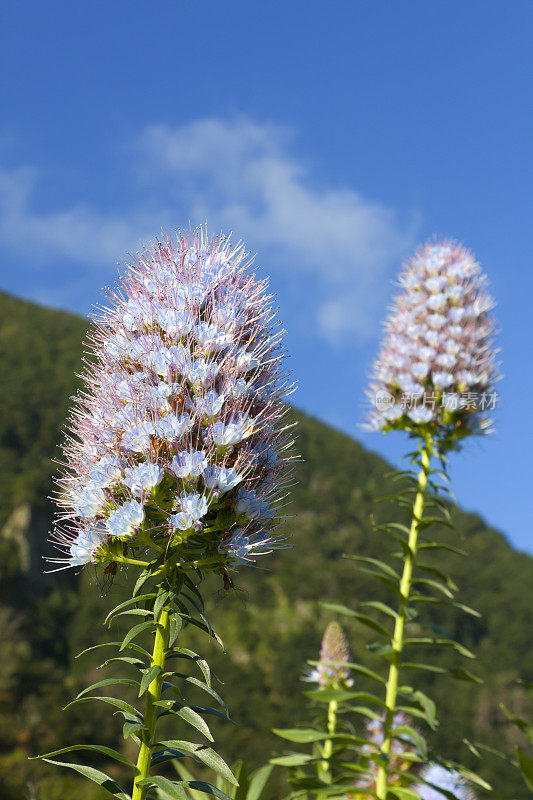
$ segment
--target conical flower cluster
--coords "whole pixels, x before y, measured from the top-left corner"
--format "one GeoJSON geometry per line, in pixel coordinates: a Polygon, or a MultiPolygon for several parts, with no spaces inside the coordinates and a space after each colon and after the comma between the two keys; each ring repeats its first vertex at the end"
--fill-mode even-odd
{"type": "Polygon", "coordinates": [[[472,789],[455,770],[450,770],[438,764],[434,763],[425,766],[420,773],[421,778],[428,783],[418,783],[411,786],[410,788],[419,795],[422,800],[443,800],[450,795],[443,793],[445,792],[452,794],[458,800],[475,800],[475,795],[472,789]]]}
{"type": "Polygon", "coordinates": [[[344,665],[352,661],[351,651],[342,627],[338,622],[333,621],[328,624],[323,636],[320,653],[320,659],[316,667],[315,680],[320,686],[325,688],[337,685],[351,685],[350,668],[344,665]]]}
{"type": "Polygon", "coordinates": [[[96,316],[86,360],[85,385],[72,416],[59,501],[64,509],[53,537],[64,554],[56,562],[71,565],[110,561],[137,548],[153,548],[184,563],[221,566],[254,560],[280,543],[275,533],[275,505],[285,490],[291,443],[283,418],[286,410],[284,400],[291,388],[283,368],[282,332],[277,325],[266,282],[255,279],[242,245],[233,248],[223,237],[208,239],[202,230],[165,239],[143,252],[124,274],[107,307],[96,316]]]}
{"type": "Polygon", "coordinates": [[[493,389],[496,378],[495,355],[493,344],[494,324],[490,313],[493,303],[485,288],[485,279],[472,254],[451,240],[423,245],[408,263],[400,277],[401,292],[396,297],[385,327],[385,336],[379,356],[373,369],[369,398],[373,408],[369,421],[371,427],[384,430],[397,429],[416,430],[425,424],[458,436],[485,429],[488,423],[484,412],[493,409],[497,400],[493,389]]]}

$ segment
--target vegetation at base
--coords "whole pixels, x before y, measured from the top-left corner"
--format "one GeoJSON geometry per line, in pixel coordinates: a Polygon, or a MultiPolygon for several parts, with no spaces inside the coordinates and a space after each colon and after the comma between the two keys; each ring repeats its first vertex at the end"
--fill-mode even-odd
{"type": "MultiPolygon", "coordinates": [[[[105,660],[94,653],[74,659],[78,651],[117,636],[102,625],[108,609],[129,595],[125,575],[119,570],[112,585],[93,569],[54,574],[43,580],[41,554],[49,550],[45,540],[53,509],[48,501],[58,442],[75,383],[87,321],[73,315],[46,309],[0,294],[0,527],[0,621],[4,635],[0,639],[0,797],[4,800],[100,800],[105,794],[74,775],[59,775],[54,768],[26,758],[71,743],[98,742],[111,748],[121,748],[121,719],[110,723],[107,711],[95,703],[80,704],[64,712],[59,711],[87,685],[108,676],[96,668],[105,660]]],[[[373,582],[341,555],[347,553],[382,558],[388,540],[374,531],[370,517],[376,497],[390,493],[387,463],[348,437],[296,411],[299,422],[299,449],[303,456],[290,508],[291,547],[262,562],[261,569],[242,569],[235,589],[224,594],[221,581],[209,580],[204,591],[209,614],[228,650],[206,653],[214,675],[214,688],[221,688],[238,727],[222,723],[216,728],[217,749],[229,763],[241,757],[251,771],[285,749],[270,729],[291,727],[307,718],[301,694],[305,662],[317,654],[325,624],[336,615],[320,606],[322,600],[354,607],[367,598],[387,601],[386,588],[379,597],[373,582]]],[[[518,771],[509,763],[485,754],[481,762],[460,740],[461,736],[513,754],[515,743],[526,749],[522,736],[499,709],[500,703],[517,716],[533,719],[533,698],[517,681],[533,682],[533,645],[530,632],[533,597],[533,558],[513,550],[502,534],[488,527],[478,516],[454,510],[455,533],[440,530],[438,535],[470,553],[468,559],[452,553],[439,553],[439,564],[459,584],[458,600],[482,612],[479,619],[450,608],[438,621],[451,636],[479,655],[474,670],[485,683],[458,683],[441,675],[428,673],[421,688],[438,702],[441,724],[432,739],[441,753],[469,764],[506,796],[523,799],[529,795],[518,771]]],[[[365,649],[373,635],[347,618],[344,623],[355,659],[373,669],[377,657],[365,649]]],[[[452,651],[436,653],[432,662],[444,667],[463,666],[452,651]]],[[[97,755],[90,764],[119,779],[121,770],[97,755]]],[[[277,769],[264,799],[276,796],[277,769]]],[[[378,510],[386,520],[388,508],[378,510]]]]}

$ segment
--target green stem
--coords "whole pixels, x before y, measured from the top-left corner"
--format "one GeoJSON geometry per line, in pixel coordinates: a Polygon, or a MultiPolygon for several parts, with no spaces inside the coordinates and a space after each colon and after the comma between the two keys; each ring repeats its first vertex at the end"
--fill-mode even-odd
{"type": "Polygon", "coordinates": [[[156,627],[153,652],[149,667],[156,666],[161,667],[161,672],[150,684],[146,693],[146,708],[143,722],[147,730],[142,731],[140,749],[137,762],[132,796],[132,800],[145,800],[148,790],[148,786],[138,786],[140,782],[149,776],[152,752],[155,740],[155,729],[157,720],[158,708],[155,703],[160,700],[166,651],[168,647],[170,624],[170,609],[164,605],[159,615],[156,627]]]}
{"type": "MultiPolygon", "coordinates": [[[[331,772],[329,762],[333,749],[333,739],[327,738],[322,749],[322,756],[324,760],[319,763],[319,775],[325,783],[331,783],[331,772]]],[[[334,735],[336,731],[338,701],[333,700],[328,703],[327,726],[327,731],[330,736],[334,735]]]]}
{"type": "Polygon", "coordinates": [[[400,602],[395,624],[392,643],[393,650],[386,687],[386,711],[381,752],[385,758],[379,767],[376,788],[377,800],[386,800],[388,789],[388,756],[390,755],[392,739],[391,733],[393,729],[398,689],[399,676],[404,640],[404,632],[412,581],[413,569],[417,551],[421,520],[423,516],[425,495],[427,487],[430,462],[433,449],[433,442],[431,438],[427,438],[421,446],[421,468],[418,474],[417,487],[413,510],[408,542],[408,550],[405,556],[403,571],[400,584],[400,602]]]}

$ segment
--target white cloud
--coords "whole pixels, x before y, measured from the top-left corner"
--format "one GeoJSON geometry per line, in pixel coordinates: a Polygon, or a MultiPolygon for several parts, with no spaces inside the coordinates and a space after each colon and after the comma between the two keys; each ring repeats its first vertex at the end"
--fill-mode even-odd
{"type": "Polygon", "coordinates": [[[110,214],[83,203],[64,210],[42,212],[33,210],[32,204],[37,172],[29,168],[0,172],[0,241],[14,249],[48,258],[57,256],[85,264],[112,266],[127,250],[136,249],[140,240],[149,238],[163,226],[175,226],[178,219],[196,225],[208,219],[210,230],[232,231],[261,253],[261,261],[276,273],[275,280],[306,280],[306,299],[315,304],[313,312],[319,331],[333,342],[349,333],[363,336],[373,329],[382,303],[391,269],[412,243],[412,229],[402,229],[392,209],[367,199],[351,188],[330,188],[313,186],[306,166],[290,151],[290,131],[272,124],[258,124],[243,117],[227,121],[214,118],[199,120],[176,127],[155,124],[144,129],[131,153],[133,188],[128,188],[134,200],[128,210],[110,214]]]}

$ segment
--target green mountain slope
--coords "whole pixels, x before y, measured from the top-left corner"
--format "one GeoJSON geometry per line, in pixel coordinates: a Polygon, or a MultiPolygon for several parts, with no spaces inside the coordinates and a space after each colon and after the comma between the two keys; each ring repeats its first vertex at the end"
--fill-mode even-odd
{"type": "MultiPolygon", "coordinates": [[[[52,509],[46,498],[51,492],[50,479],[69,400],[74,391],[86,321],[72,315],[43,308],[0,294],[0,364],[3,380],[0,392],[0,622],[6,635],[0,641],[0,796],[5,800],[27,797],[42,800],[94,800],[103,796],[96,788],[26,760],[27,755],[79,741],[94,741],[120,747],[119,721],[90,703],[62,714],[59,710],[82,685],[103,675],[94,671],[98,661],[73,659],[78,650],[111,635],[102,628],[103,612],[127,590],[127,575],[119,573],[112,587],[104,587],[91,567],[80,576],[62,573],[42,579],[41,566],[52,509]]],[[[376,589],[341,554],[382,555],[387,543],[373,531],[370,520],[377,496],[387,493],[387,463],[346,436],[296,411],[299,427],[298,446],[302,456],[290,509],[291,547],[264,561],[267,570],[244,569],[239,575],[237,591],[224,595],[218,581],[211,580],[206,590],[211,619],[226,644],[227,653],[213,648],[208,656],[238,726],[219,726],[220,751],[229,759],[243,755],[252,766],[265,761],[274,750],[283,751],[283,744],[268,732],[273,727],[290,727],[313,716],[301,695],[305,660],[316,656],[328,615],[319,609],[318,599],[338,600],[354,607],[376,589]]],[[[533,681],[533,643],[530,630],[533,595],[533,558],[513,550],[503,536],[474,515],[456,510],[454,537],[471,557],[440,556],[440,564],[454,576],[461,590],[460,600],[482,612],[481,620],[453,613],[438,621],[480,656],[473,669],[486,681],[482,686],[427,676],[424,689],[437,700],[443,722],[434,739],[448,756],[460,755],[508,795],[524,797],[519,778],[502,761],[487,759],[479,766],[459,740],[459,734],[510,750],[516,735],[497,708],[501,701],[518,712],[527,712],[528,697],[513,682],[518,678],[533,681]]],[[[355,656],[373,666],[373,657],[366,649],[367,631],[355,625],[347,629],[355,656]]],[[[378,506],[377,513],[387,519],[394,510],[378,506]]]]}

